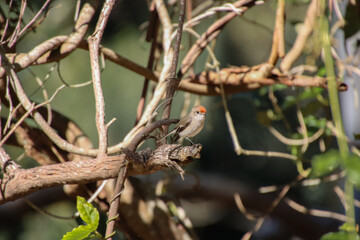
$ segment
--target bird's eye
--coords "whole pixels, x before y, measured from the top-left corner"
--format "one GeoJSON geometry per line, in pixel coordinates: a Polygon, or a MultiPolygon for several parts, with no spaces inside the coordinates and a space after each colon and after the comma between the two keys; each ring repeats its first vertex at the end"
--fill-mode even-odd
{"type": "Polygon", "coordinates": [[[200,114],[200,112],[198,111],[196,111],[196,114],[200,114]]]}

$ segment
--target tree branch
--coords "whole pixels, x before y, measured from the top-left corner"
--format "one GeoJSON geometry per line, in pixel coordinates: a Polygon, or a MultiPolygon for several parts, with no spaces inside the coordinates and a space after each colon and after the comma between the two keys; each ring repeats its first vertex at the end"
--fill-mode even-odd
{"type": "Polygon", "coordinates": [[[313,30],[316,17],[318,12],[319,2],[318,0],[312,0],[308,8],[306,17],[304,23],[304,25],[298,35],[293,46],[290,51],[286,54],[280,65],[281,70],[284,71],[288,71],[291,67],[292,65],[301,54],[306,43],[308,37],[309,37],[313,30]]]}
{"type": "MultiPolygon", "coordinates": [[[[72,184],[87,183],[117,177],[120,168],[126,164],[125,154],[115,156],[109,156],[79,161],[75,161],[37,167],[29,169],[18,169],[14,170],[12,176],[5,175],[1,181],[0,204],[20,198],[33,192],[42,189],[67,184],[72,184]]],[[[163,169],[174,166],[174,163],[185,164],[190,163],[192,158],[199,159],[202,146],[198,144],[190,146],[183,146],[176,144],[171,145],[163,145],[155,150],[145,150],[135,154],[142,158],[143,162],[132,161],[129,165],[127,176],[144,175],[150,174],[163,169]]]]}
{"type": "Polygon", "coordinates": [[[90,55],[93,85],[95,98],[96,112],[96,123],[99,140],[99,156],[106,155],[107,151],[107,128],[105,122],[105,105],[101,82],[99,62],[99,48],[102,37],[105,30],[106,25],[111,12],[116,2],[109,0],[105,2],[101,12],[95,29],[93,35],[89,37],[89,49],[90,55]]]}
{"type": "MultiPolygon", "coordinates": [[[[170,113],[172,101],[173,97],[178,86],[181,80],[181,76],[176,76],[176,73],[178,62],[180,47],[182,36],[184,20],[185,20],[185,0],[180,0],[180,6],[179,15],[178,26],[177,30],[176,39],[174,43],[173,52],[174,50],[174,56],[172,60],[172,63],[167,84],[166,100],[164,108],[163,117],[163,119],[167,119],[170,117],[170,113]]],[[[166,134],[168,130],[168,126],[164,126],[164,133],[166,134]]]]}

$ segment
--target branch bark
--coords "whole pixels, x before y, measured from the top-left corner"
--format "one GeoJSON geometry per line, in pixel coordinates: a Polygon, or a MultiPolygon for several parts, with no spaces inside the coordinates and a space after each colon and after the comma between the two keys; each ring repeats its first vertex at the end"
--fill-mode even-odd
{"type": "Polygon", "coordinates": [[[96,112],[96,125],[98,134],[99,142],[99,156],[105,156],[107,153],[107,128],[105,122],[105,103],[101,83],[100,71],[99,60],[99,52],[100,44],[108,19],[116,1],[107,1],[105,2],[101,12],[95,29],[93,35],[89,37],[89,45],[90,59],[92,74],[92,78],[95,98],[96,112]]]}
{"type": "MultiPolygon", "coordinates": [[[[29,169],[15,169],[10,176],[5,174],[3,179],[1,179],[0,200],[0,204],[18,199],[40,189],[67,184],[81,184],[117,177],[120,168],[126,164],[125,154],[114,156],[109,156],[80,161],[41,166],[29,169]]],[[[183,146],[177,144],[163,145],[155,150],[148,149],[141,152],[135,154],[144,161],[130,161],[127,176],[144,175],[151,174],[155,172],[169,167],[173,167],[177,164],[186,164],[190,163],[192,158],[199,159],[202,146],[198,144],[190,146],[183,146]]]]}

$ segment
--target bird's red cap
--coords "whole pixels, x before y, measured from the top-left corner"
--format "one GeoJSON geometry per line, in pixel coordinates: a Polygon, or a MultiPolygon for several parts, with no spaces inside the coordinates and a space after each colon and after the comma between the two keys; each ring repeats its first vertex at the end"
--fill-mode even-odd
{"type": "Polygon", "coordinates": [[[206,113],[206,111],[205,107],[204,107],[201,105],[200,104],[197,108],[199,109],[197,110],[204,114],[206,113]]]}

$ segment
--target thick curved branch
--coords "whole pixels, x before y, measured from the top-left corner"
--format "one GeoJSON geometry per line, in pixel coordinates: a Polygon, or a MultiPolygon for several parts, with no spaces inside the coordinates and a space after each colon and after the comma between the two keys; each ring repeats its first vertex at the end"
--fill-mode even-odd
{"type": "MultiPolygon", "coordinates": [[[[34,63],[38,64],[42,64],[49,63],[49,59],[53,49],[55,53],[58,47],[66,41],[67,36],[61,35],[49,39],[38,45],[33,49],[27,53],[9,54],[5,54],[9,62],[14,65],[15,71],[20,71],[24,69],[34,63]]],[[[3,65],[1,65],[0,72],[0,78],[3,78],[5,73],[5,69],[3,65]]]]}
{"type": "MultiPolygon", "coordinates": [[[[124,154],[116,156],[109,156],[80,161],[66,162],[65,163],[42,166],[29,169],[18,169],[14,170],[12,176],[5,175],[1,181],[0,204],[20,198],[33,192],[45,188],[67,184],[72,184],[87,183],[116,177],[121,167],[125,165],[127,161],[124,154]]],[[[200,158],[201,145],[183,146],[176,144],[171,145],[163,145],[155,150],[146,150],[135,154],[142,157],[143,162],[132,161],[130,162],[127,176],[143,175],[150,174],[163,169],[174,166],[174,163],[187,164],[191,162],[191,158],[200,158]]]]}
{"type": "Polygon", "coordinates": [[[84,4],[79,14],[79,16],[75,24],[74,29],[74,33],[73,31],[62,45],[61,45],[59,53],[65,57],[76,49],[77,47],[84,38],[86,34],[91,20],[94,15],[97,8],[99,4],[99,0],[89,0],[88,2],[84,4]]]}

